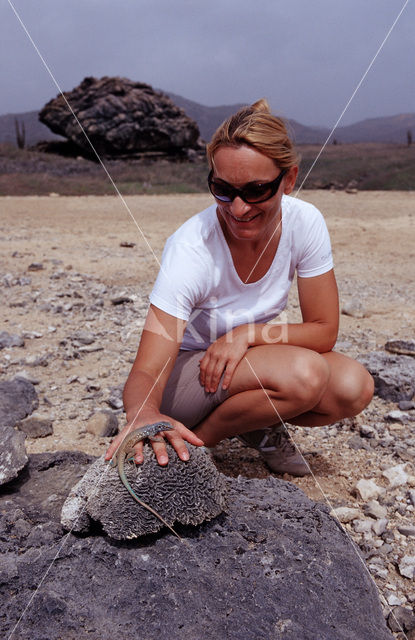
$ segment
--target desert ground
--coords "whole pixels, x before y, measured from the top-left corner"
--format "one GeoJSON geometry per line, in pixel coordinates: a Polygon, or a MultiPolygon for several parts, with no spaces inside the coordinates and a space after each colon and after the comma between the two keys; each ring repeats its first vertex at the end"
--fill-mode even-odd
{"type": "MultiPolygon", "coordinates": [[[[110,440],[90,434],[86,427],[93,412],[108,408],[108,398],[124,383],[135,354],[147,304],[147,300],[166,238],[185,220],[212,203],[209,195],[129,196],[94,196],[66,197],[54,195],[0,198],[1,286],[3,301],[0,311],[2,329],[25,338],[25,346],[0,350],[0,371],[2,380],[23,374],[35,382],[40,401],[38,414],[53,420],[53,435],[25,441],[29,453],[62,450],[81,450],[98,456],[105,451],[110,440]],[[86,348],[75,341],[78,331],[90,332],[94,341],[86,348]],[[130,300],[121,305],[113,302],[122,295],[130,300]]],[[[316,205],[323,212],[330,231],[342,309],[340,332],[337,349],[352,356],[383,348],[386,341],[394,338],[413,339],[415,310],[415,194],[411,192],[356,192],[318,190],[300,192],[299,197],[316,205]]],[[[376,398],[360,417],[329,427],[309,429],[291,428],[293,436],[312,466],[313,476],[291,480],[312,498],[335,506],[363,506],[353,489],[359,479],[375,477],[387,489],[381,470],[403,462],[388,448],[351,448],[347,443],[362,424],[384,424],[384,415],[396,406],[376,398]]],[[[269,473],[256,453],[234,440],[222,443],[212,452],[219,468],[227,474],[263,477],[269,473]]],[[[397,592],[404,605],[415,601],[415,581],[400,577],[393,559],[386,563],[387,577],[375,576],[382,593],[397,592]]],[[[397,533],[394,554],[415,554],[414,538],[404,538],[397,533]]],[[[300,319],[294,286],[286,314],[290,323],[300,319]]],[[[407,426],[393,423],[389,428],[394,438],[411,436],[407,426]]],[[[413,461],[405,462],[412,483],[415,475],[413,461]]],[[[347,525],[354,540],[360,544],[363,538],[347,525]]],[[[118,409],[119,427],[123,424],[122,409],[118,409]]]]}

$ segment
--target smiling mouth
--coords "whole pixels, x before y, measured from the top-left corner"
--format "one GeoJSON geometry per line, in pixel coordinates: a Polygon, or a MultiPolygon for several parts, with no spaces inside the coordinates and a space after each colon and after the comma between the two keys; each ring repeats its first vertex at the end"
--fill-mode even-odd
{"type": "Polygon", "coordinates": [[[255,215],[248,218],[238,218],[229,213],[229,215],[232,219],[238,223],[248,223],[250,222],[260,215],[259,213],[257,214],[255,214],[255,215]]]}

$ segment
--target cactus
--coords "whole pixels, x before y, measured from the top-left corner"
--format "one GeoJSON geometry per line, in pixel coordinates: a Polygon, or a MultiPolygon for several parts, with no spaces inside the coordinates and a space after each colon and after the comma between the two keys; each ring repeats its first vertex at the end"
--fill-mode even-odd
{"type": "Polygon", "coordinates": [[[17,145],[19,149],[24,149],[25,147],[25,126],[23,120],[21,123],[21,127],[16,117],[15,119],[15,123],[16,137],[17,145]]]}

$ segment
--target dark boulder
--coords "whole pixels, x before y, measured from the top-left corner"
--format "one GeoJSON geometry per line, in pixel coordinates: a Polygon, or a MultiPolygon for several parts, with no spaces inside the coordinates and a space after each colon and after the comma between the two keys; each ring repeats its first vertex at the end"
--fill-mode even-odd
{"type": "Polygon", "coordinates": [[[20,472],[25,466],[28,460],[25,445],[25,435],[11,427],[0,425],[0,440],[1,444],[0,453],[0,486],[17,477],[20,472]]]}
{"type": "Polygon", "coordinates": [[[164,94],[155,90],[149,85],[124,78],[114,77],[104,77],[100,79],[89,77],[84,79],[80,85],[71,91],[58,96],[47,103],[39,113],[39,120],[50,128],[53,132],[65,137],[84,154],[93,157],[93,152],[85,133],[100,156],[113,157],[127,157],[149,152],[160,152],[171,155],[183,154],[192,149],[200,149],[198,125],[192,120],[164,94]],[[69,108],[68,103],[76,115],[78,122],[69,108]]]}
{"type": "Polygon", "coordinates": [[[385,624],[375,586],[350,540],[324,506],[312,502],[294,485],[275,478],[263,480],[229,479],[231,496],[227,513],[198,527],[180,525],[177,530],[187,540],[185,545],[172,535],[157,534],[133,541],[113,541],[96,530],[92,536],[64,535],[59,523],[60,509],[69,489],[85,471],[85,455],[73,453],[31,456],[26,475],[14,482],[6,495],[0,495],[0,534],[4,543],[0,550],[0,636],[28,640],[68,638],[99,640],[137,636],[149,640],[185,639],[270,640],[391,640],[392,636],[385,624]]]}
{"type": "Polygon", "coordinates": [[[17,377],[11,380],[7,380],[0,382],[0,425],[14,427],[16,423],[32,413],[36,409],[38,408],[39,402],[37,394],[34,385],[29,381],[24,378],[17,377]]]}
{"type": "Polygon", "coordinates": [[[406,401],[410,401],[415,395],[415,359],[408,355],[395,355],[389,354],[383,351],[376,351],[370,353],[359,355],[358,359],[368,370],[374,378],[375,386],[375,393],[384,400],[395,402],[406,401]]]}

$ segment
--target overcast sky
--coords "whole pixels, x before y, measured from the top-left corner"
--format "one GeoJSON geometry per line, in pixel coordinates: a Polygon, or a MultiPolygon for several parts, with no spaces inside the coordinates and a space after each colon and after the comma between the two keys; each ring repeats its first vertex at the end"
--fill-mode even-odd
{"type": "MultiPolygon", "coordinates": [[[[57,89],[10,6],[14,6],[62,89],[71,90],[86,76],[118,75],[144,82],[206,105],[250,103],[263,96],[268,97],[274,112],[308,125],[332,126],[341,113],[404,4],[405,0],[238,0],[9,0],[0,0],[0,114],[37,110],[58,93],[57,89]]],[[[415,58],[415,0],[410,0],[342,120],[342,125],[373,117],[415,112],[414,64],[415,58]]]]}

